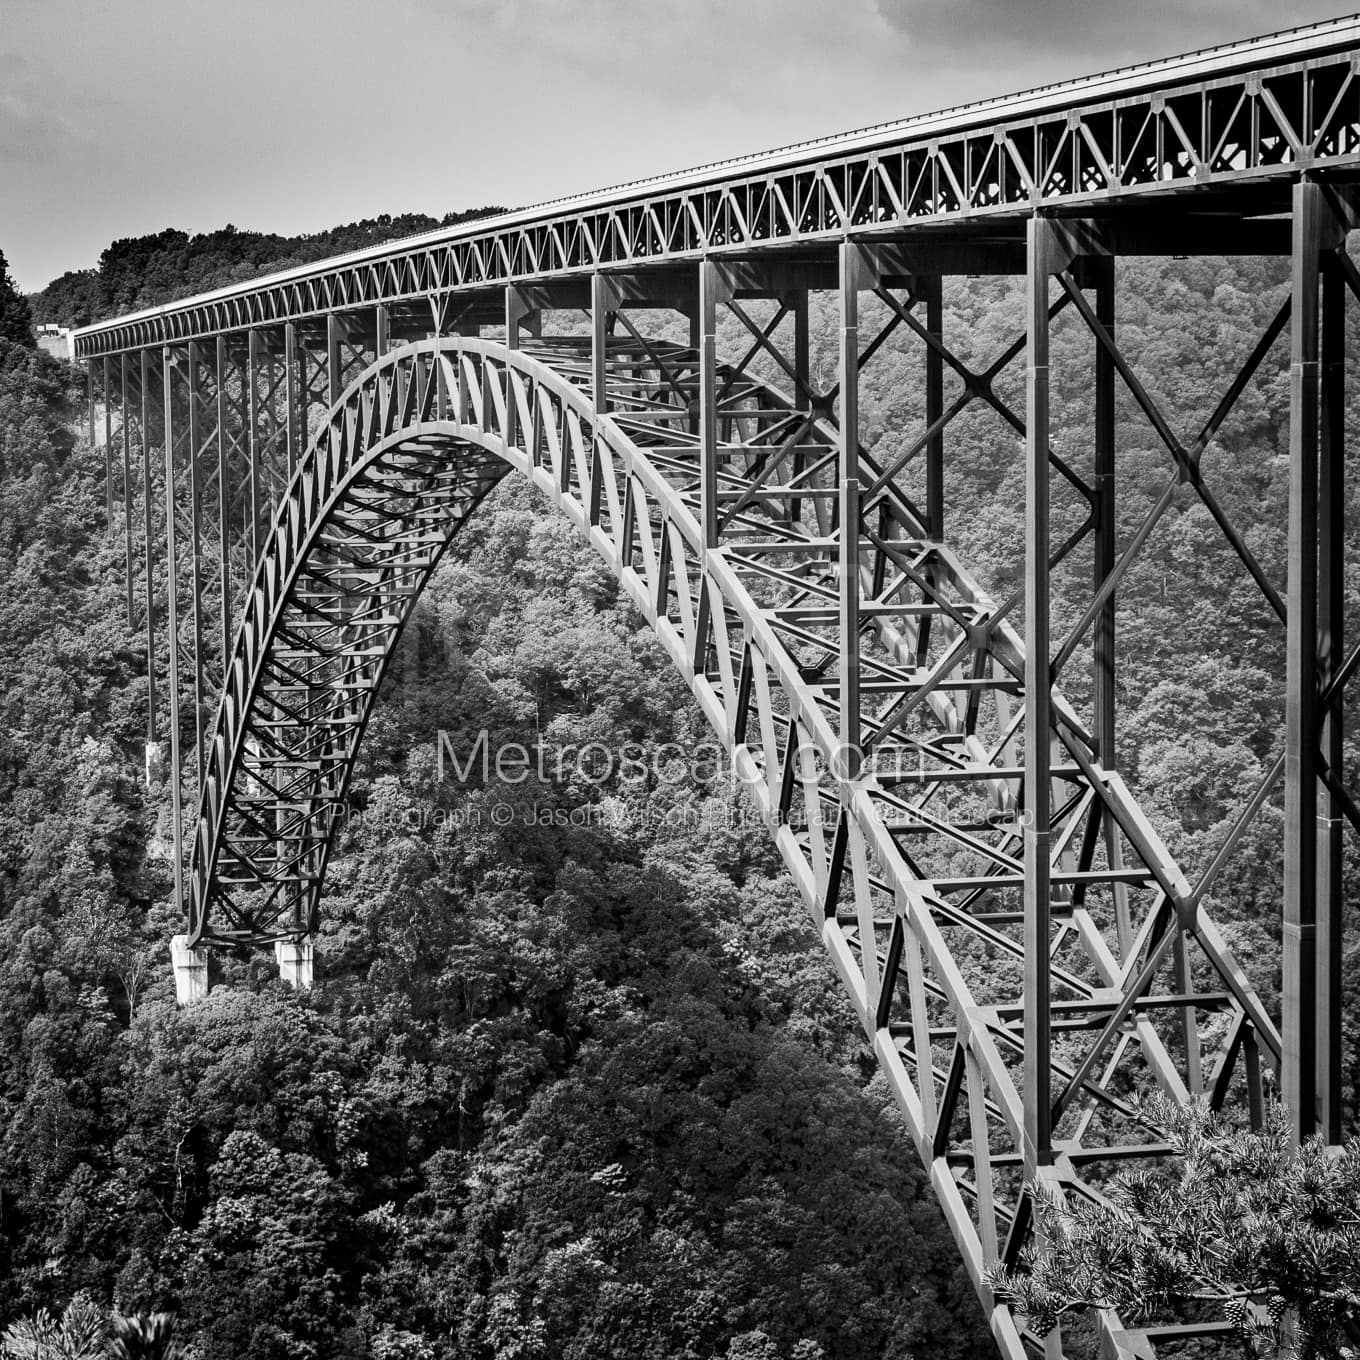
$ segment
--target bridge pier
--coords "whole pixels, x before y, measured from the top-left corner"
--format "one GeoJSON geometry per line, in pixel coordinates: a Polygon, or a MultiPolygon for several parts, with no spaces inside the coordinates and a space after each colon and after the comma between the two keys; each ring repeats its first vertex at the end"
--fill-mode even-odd
{"type": "Polygon", "coordinates": [[[208,971],[208,951],[204,947],[189,948],[187,935],[175,935],[170,942],[170,951],[175,979],[177,1004],[182,1007],[194,1004],[205,999],[209,990],[208,971]]]}
{"type": "Polygon", "coordinates": [[[312,987],[314,975],[314,943],[311,935],[275,941],[275,953],[281,980],[290,986],[300,990],[307,990],[312,987]]]}
{"type": "Polygon", "coordinates": [[[1345,461],[1346,293],[1356,282],[1346,249],[1347,236],[1360,222],[1360,200],[1352,187],[1334,188],[1309,176],[1293,185],[1290,358],[1290,480],[1288,530],[1284,879],[1283,924],[1282,1093],[1299,1139],[1320,1131],[1329,1143],[1340,1143],[1343,1134],[1341,1013],[1344,913],[1342,825],[1359,814],[1343,780],[1343,701],[1348,662],[1343,644],[1345,577],[1345,461]]]}

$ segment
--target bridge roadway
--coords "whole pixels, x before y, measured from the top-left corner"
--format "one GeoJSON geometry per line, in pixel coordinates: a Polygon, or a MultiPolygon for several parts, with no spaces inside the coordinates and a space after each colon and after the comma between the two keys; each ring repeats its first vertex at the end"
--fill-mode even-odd
{"type": "MultiPolygon", "coordinates": [[[[1360,20],[1346,19],[464,225],[84,328],[75,344],[89,371],[91,436],[105,448],[110,531],[124,540],[129,612],[148,640],[148,768],[168,759],[176,885],[190,922],[175,948],[186,997],[206,989],[206,946],[275,945],[286,977],[308,980],[330,844],[366,724],[418,596],[452,537],[504,475],[527,477],[602,556],[690,685],[772,832],[902,1111],[1004,1355],[1060,1350],[994,1298],[986,1268],[1015,1261],[1031,1237],[1033,1183],[1095,1201],[1112,1170],[1167,1157],[1168,1138],[1136,1101],[1151,1088],[1257,1119],[1272,1071],[1299,1129],[1340,1138],[1341,836],[1360,816],[1341,775],[1342,700],[1360,653],[1343,649],[1345,312],[1360,280],[1347,251],[1360,149],[1360,20]],[[1175,497],[1187,486],[1212,518],[1287,637],[1286,747],[1215,856],[1190,876],[1175,861],[1118,773],[1114,595],[1175,497]],[[1118,347],[1117,257],[1163,255],[1288,255],[1290,295],[1192,441],[1182,441],[1118,347]],[[1290,356],[1290,492],[1288,581],[1274,583],[1204,477],[1201,455],[1287,332],[1290,356]],[[1025,466],[1024,587],[994,600],[951,547],[949,528],[971,505],[945,496],[951,426],[968,409],[989,411],[1025,466]],[[1205,901],[1244,834],[1282,785],[1286,818],[1282,1025],[1266,1012],[1211,919],[1205,901]],[[1051,446],[1050,328],[1060,311],[1077,318],[1093,350],[1089,448],[1061,457],[1051,446]],[[944,332],[944,279],[1017,277],[1023,321],[1008,345],[980,361],[944,332]],[[1115,392],[1120,382],[1166,456],[1166,489],[1132,534],[1117,535],[1115,392]],[[866,449],[857,410],[861,373],[907,352],[915,366],[921,421],[866,449]],[[811,357],[825,293],[836,300],[837,381],[819,384],[811,357]],[[1049,595],[1057,572],[1084,582],[1086,606],[1071,629],[1057,629],[1049,595]],[[1024,411],[1006,397],[1005,373],[1025,356],[1024,411]],[[185,790],[198,802],[192,834],[183,836],[185,790]]],[[[1223,1325],[1173,1315],[1139,1328],[1107,1312],[1097,1320],[1107,1355],[1146,1355],[1159,1340],[1223,1336],[1223,1325]]]]}

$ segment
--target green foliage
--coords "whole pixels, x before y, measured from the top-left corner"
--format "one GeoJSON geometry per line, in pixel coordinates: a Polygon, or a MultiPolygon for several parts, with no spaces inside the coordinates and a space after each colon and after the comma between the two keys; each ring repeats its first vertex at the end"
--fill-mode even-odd
{"type": "Polygon", "coordinates": [[[101,1360],[105,1353],[106,1313],[88,1294],[78,1293],[68,1304],[59,1321],[45,1309],[40,1309],[34,1317],[13,1323],[0,1338],[0,1355],[7,1360],[101,1360]]]}
{"type": "Polygon", "coordinates": [[[110,1353],[113,1360],[181,1360],[183,1349],[174,1339],[174,1319],[168,1312],[130,1316],[115,1316],[112,1321],[113,1340],[110,1353]]]}
{"type": "Polygon", "coordinates": [[[32,326],[32,316],[29,302],[18,290],[9,272],[8,264],[4,254],[0,251],[0,341],[32,347],[36,344],[32,326]]]}
{"type": "MultiPolygon", "coordinates": [[[[664,767],[641,778],[440,781],[436,733],[466,754],[480,733],[554,753],[588,741],[692,748],[710,736],[686,689],[602,565],[522,486],[503,486],[459,537],[426,592],[368,734],[332,862],[317,988],[305,997],[283,991],[269,959],[214,959],[223,978],[204,1005],[178,1012],[163,950],[175,923],[167,865],[148,851],[165,791],[147,793],[140,778],[146,659],[121,594],[121,543],[103,532],[103,461],[70,433],[81,402],[66,365],[0,340],[0,1196],[0,1320],[50,1312],[81,1288],[142,1323],[121,1342],[173,1353],[153,1316],[174,1313],[178,1343],[197,1360],[260,1358],[763,1360],[949,1360],[991,1347],[894,1105],[848,1023],[843,1000],[768,838],[728,821],[743,805],[723,776],[664,767]],[[500,802],[519,822],[500,828],[485,814],[500,802]]],[[[1227,585],[1241,570],[1188,489],[1182,487],[1119,598],[1120,766],[1180,856],[1211,855],[1279,745],[1281,652],[1261,601],[1227,585]]],[[[1120,342],[1181,426],[1214,405],[1233,356],[1280,300],[1271,263],[1128,265],[1121,293],[1120,342]]],[[[175,231],[112,245],[97,270],[56,281],[39,303],[43,319],[86,320],[438,224],[431,219],[381,219],[298,241],[227,229],[195,238],[175,231]]],[[[1023,467],[1012,433],[974,407],[949,429],[951,541],[1000,599],[1021,582],[1023,467]]],[[[1282,513],[1288,470],[1279,383],[1254,386],[1206,459],[1206,474],[1276,580],[1283,580],[1282,513]]],[[[1210,899],[1266,996],[1275,992],[1280,817],[1268,806],[1210,899]]],[[[946,333],[970,359],[987,359],[1006,343],[1018,298],[1005,282],[969,280],[947,294],[946,333]]],[[[889,449],[921,420],[919,370],[887,346],[861,385],[865,421],[889,449]]],[[[1129,534],[1166,483],[1168,463],[1124,401],[1120,411],[1120,532],[1129,534]]],[[[1140,1263],[1116,1245],[1119,1220],[1085,1244],[1139,1281],[1145,1301],[1208,1266],[1190,1230],[1140,1263]]],[[[1171,1180],[1130,1190],[1164,1212],[1218,1213],[1225,1248],[1277,1200],[1229,1202],[1171,1180]]],[[[1078,337],[1057,323],[1055,373],[1083,373],[1078,337]]],[[[1278,1270],[1318,1248],[1318,1224],[1281,1239],[1278,1270]]],[[[1088,561],[1057,580],[1060,618],[1089,586],[1088,561]]],[[[833,326],[813,325],[815,370],[834,382],[833,326]]],[[[1055,447],[1079,460],[1087,433],[1077,419],[1055,429],[1055,447]]],[[[1269,1141],[1254,1153],[1203,1152],[1274,1175],[1269,1141]]],[[[1075,660],[1063,683],[1080,706],[1084,672],[1075,660]]],[[[1347,1091],[1360,1083],[1355,1043],[1349,1044],[1347,1091]]],[[[1360,999],[1360,966],[1352,954],[1347,984],[1360,999]]],[[[1055,518],[1080,511],[1055,491],[1055,518]]],[[[1013,372],[997,388],[1020,401],[1013,372]]]]}
{"type": "MultiPolygon", "coordinates": [[[[372,723],[353,793],[354,816],[335,848],[321,983],[306,997],[283,990],[269,960],[220,960],[225,976],[203,1005],[179,1012],[163,951],[174,926],[167,865],[149,853],[158,807],[140,781],[144,657],[125,619],[119,543],[102,530],[103,461],[69,433],[81,401],[65,367],[13,345],[0,352],[0,1122],[0,1320],[50,1311],[82,1287],[128,1318],[175,1315],[175,1340],[196,1360],[393,1356],[419,1360],[661,1355],[709,1360],[758,1343],[781,1360],[970,1354],[986,1335],[884,1089],[863,1090],[863,1057],[777,857],[764,835],[666,826],[666,812],[730,811],[734,795],[722,781],[672,773],[597,789],[568,776],[509,787],[439,782],[434,737],[443,728],[465,750],[478,731],[554,751],[586,741],[694,744],[708,733],[684,686],[600,564],[522,488],[505,487],[467,530],[421,603],[410,649],[372,723]],[[476,816],[502,797],[538,821],[503,830],[476,816]]],[[[125,1347],[159,1346],[149,1322],[114,1326],[125,1347]]]]}
{"type": "Polygon", "coordinates": [[[1352,1355],[1360,1329],[1360,1141],[1352,1140],[1335,1155],[1316,1137],[1295,1148],[1286,1111],[1275,1105],[1259,1133],[1231,1128],[1199,1107],[1184,1109],[1161,1100],[1149,1114],[1171,1131],[1181,1173],[1131,1176],[1107,1186],[1105,1203],[1066,1207],[1051,1188],[1035,1187],[1037,1245],[1023,1256],[1019,1272],[996,1271],[992,1280],[1000,1296],[1015,1303],[1040,1333],[1050,1330],[1066,1311],[1108,1306],[1132,1322],[1151,1320],[1182,1300],[1204,1300],[1219,1306],[1253,1356],[1335,1360],[1352,1355]]]}
{"type": "MultiPolygon", "coordinates": [[[[174,298],[225,287],[265,274],[505,211],[498,207],[486,207],[433,217],[422,214],[382,215],[320,232],[291,237],[241,230],[230,224],[215,231],[194,235],[172,228],[140,237],[117,240],[102,252],[97,269],[66,272],[31,299],[39,321],[78,325],[167,302],[174,298]]],[[[3,318],[4,296],[0,291],[0,314],[3,318]]]]}

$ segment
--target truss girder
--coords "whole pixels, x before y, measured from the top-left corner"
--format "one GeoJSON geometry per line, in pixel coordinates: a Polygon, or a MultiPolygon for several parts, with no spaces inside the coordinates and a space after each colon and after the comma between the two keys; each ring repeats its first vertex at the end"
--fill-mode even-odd
{"type": "Polygon", "coordinates": [[[1360,23],[1352,18],[920,118],[449,229],[78,331],[76,355],[82,359],[415,299],[441,299],[437,310],[456,311],[459,294],[531,280],[835,241],[851,233],[887,233],[921,225],[1019,220],[1037,210],[1092,209],[1111,202],[1134,203],[1285,185],[1304,171],[1343,171],[1360,163],[1360,79],[1354,70],[1360,23]]]}

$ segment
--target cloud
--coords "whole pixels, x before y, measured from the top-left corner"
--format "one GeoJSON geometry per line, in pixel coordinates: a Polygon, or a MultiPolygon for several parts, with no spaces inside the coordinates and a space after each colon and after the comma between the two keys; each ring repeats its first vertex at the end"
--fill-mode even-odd
{"type": "Polygon", "coordinates": [[[570,75],[596,83],[601,91],[633,90],[666,97],[680,107],[719,98],[758,101],[762,88],[795,76],[809,80],[804,96],[815,101],[819,88],[864,76],[867,67],[881,67],[903,43],[868,0],[713,0],[577,0],[409,0],[424,16],[445,23],[465,58],[486,54],[504,60],[508,91],[513,91],[517,79],[558,81],[570,75]]]}
{"type": "Polygon", "coordinates": [[[19,52],[0,51],[0,158],[13,162],[45,162],[63,154],[75,139],[75,129],[66,113],[62,91],[45,78],[42,69],[19,52]]]}
{"type": "Polygon", "coordinates": [[[100,136],[119,112],[116,103],[102,90],[90,88],[57,66],[22,52],[0,49],[0,162],[29,166],[62,166],[73,172],[89,165],[100,136]]]}
{"type": "Polygon", "coordinates": [[[959,67],[972,67],[1010,54],[1022,61],[1051,54],[1070,63],[1076,57],[1087,71],[1221,44],[1328,17],[1329,3],[1272,3],[1268,0],[1200,0],[1188,7],[1183,0],[1142,0],[1136,5],[1093,4],[1086,0],[873,0],[881,17],[909,41],[912,56],[959,67]]]}

